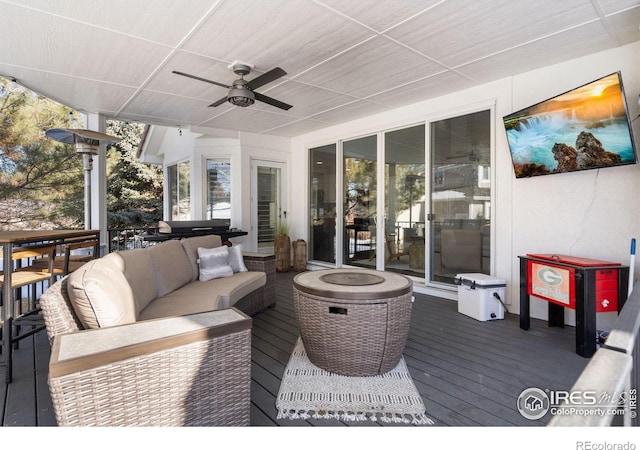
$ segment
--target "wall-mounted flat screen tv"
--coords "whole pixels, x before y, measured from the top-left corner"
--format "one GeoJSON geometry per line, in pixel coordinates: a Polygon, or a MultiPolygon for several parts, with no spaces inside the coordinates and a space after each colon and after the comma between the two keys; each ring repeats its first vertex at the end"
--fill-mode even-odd
{"type": "Polygon", "coordinates": [[[637,157],[620,73],[616,72],[562,94],[508,115],[503,118],[516,177],[518,178],[632,164],[636,163],[637,157]]]}

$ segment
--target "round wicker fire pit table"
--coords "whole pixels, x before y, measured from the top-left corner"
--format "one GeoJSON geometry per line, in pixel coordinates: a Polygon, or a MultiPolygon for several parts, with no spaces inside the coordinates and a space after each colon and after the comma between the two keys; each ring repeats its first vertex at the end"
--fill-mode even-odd
{"type": "Polygon", "coordinates": [[[396,367],[402,355],[410,325],[412,301],[412,282],[406,277],[397,274],[366,269],[328,269],[301,273],[294,277],[293,286],[295,307],[303,343],[310,361],[315,365],[330,372],[350,376],[371,376],[384,373],[396,367]]]}

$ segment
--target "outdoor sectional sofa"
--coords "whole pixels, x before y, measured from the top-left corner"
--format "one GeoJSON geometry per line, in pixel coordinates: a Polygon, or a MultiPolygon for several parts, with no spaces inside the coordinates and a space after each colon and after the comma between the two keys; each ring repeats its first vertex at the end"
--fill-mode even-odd
{"type": "Polygon", "coordinates": [[[251,344],[251,316],[274,304],[275,259],[273,255],[241,254],[238,247],[222,247],[219,236],[211,235],[169,241],[147,248],[117,252],[89,262],[76,271],[54,283],[41,297],[40,301],[49,338],[53,344],[49,370],[49,385],[58,425],[101,426],[123,425],[136,426],[232,426],[249,424],[251,344]]]}

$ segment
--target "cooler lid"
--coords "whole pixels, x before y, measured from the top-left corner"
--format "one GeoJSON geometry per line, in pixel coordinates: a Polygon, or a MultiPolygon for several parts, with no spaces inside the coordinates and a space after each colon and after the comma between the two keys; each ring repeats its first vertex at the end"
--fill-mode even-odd
{"type": "Polygon", "coordinates": [[[575,265],[584,267],[607,266],[619,266],[622,264],[614,262],[598,260],[586,258],[567,255],[557,254],[527,254],[527,256],[534,258],[540,259],[547,260],[551,262],[555,262],[575,265]]]}
{"type": "Polygon", "coordinates": [[[501,287],[506,286],[506,280],[497,278],[481,273],[461,273],[456,275],[456,279],[459,283],[464,284],[474,284],[478,286],[489,287],[501,287]]]}

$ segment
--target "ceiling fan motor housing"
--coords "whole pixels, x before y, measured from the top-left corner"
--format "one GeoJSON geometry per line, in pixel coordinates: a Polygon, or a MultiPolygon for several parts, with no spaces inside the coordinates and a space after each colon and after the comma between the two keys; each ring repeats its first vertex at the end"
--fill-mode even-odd
{"type": "Polygon", "coordinates": [[[236,106],[242,107],[246,107],[252,105],[255,101],[255,94],[246,86],[247,82],[243,79],[239,79],[234,82],[232,87],[228,93],[227,98],[230,103],[236,106]]]}

